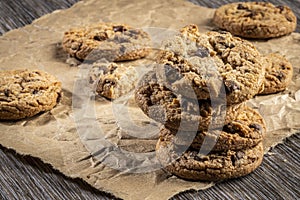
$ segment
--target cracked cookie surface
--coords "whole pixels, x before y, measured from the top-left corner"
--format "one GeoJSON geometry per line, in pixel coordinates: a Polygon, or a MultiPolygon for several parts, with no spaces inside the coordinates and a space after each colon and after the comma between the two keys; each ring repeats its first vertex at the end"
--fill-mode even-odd
{"type": "Polygon", "coordinates": [[[248,38],[269,38],[282,36],[292,32],[296,29],[297,22],[297,18],[289,7],[285,6],[276,6],[270,3],[262,2],[242,2],[238,3],[233,3],[222,6],[216,10],[214,16],[213,20],[216,25],[221,28],[231,32],[232,34],[248,38]]]}
{"type": "Polygon", "coordinates": [[[101,23],[79,28],[74,28],[68,31],[64,34],[62,45],[64,50],[72,57],[74,57],[80,60],[94,60],[105,59],[108,61],[120,61],[133,60],[138,59],[144,57],[149,53],[151,45],[151,41],[149,35],[141,29],[137,29],[124,24],[112,23],[101,23]]]}
{"type": "Polygon", "coordinates": [[[265,78],[263,84],[264,88],[260,94],[270,94],[279,92],[285,90],[286,88],[290,83],[292,79],[293,72],[293,68],[291,63],[283,56],[277,53],[271,53],[265,56],[265,57],[267,65],[266,68],[265,78]]]}
{"type": "Polygon", "coordinates": [[[250,173],[256,169],[261,163],[263,158],[263,146],[261,142],[254,147],[235,151],[234,150],[230,150],[218,152],[211,152],[206,155],[201,155],[197,149],[188,149],[185,151],[178,146],[175,146],[165,141],[159,140],[156,147],[156,154],[157,158],[165,169],[172,174],[184,179],[198,181],[218,181],[226,179],[235,178],[246,175],[250,173]]]}
{"type": "Polygon", "coordinates": [[[45,72],[38,70],[14,70],[10,71],[0,71],[0,120],[16,120],[24,118],[33,116],[41,112],[50,110],[58,103],[60,99],[62,94],[61,83],[53,76],[45,72]]]}
{"type": "Polygon", "coordinates": [[[122,64],[113,63],[106,63],[97,62],[93,63],[89,73],[90,84],[94,85],[95,92],[100,95],[109,99],[115,99],[120,97],[126,94],[135,88],[135,85],[138,80],[138,74],[134,67],[130,66],[126,66],[122,64]]]}
{"type": "Polygon", "coordinates": [[[198,32],[198,28],[194,25],[190,25],[183,28],[180,34],[171,39],[164,42],[161,53],[158,56],[157,63],[170,66],[182,76],[171,82],[173,89],[178,89],[184,95],[188,97],[191,95],[191,90],[186,90],[181,87],[182,79],[189,81],[193,89],[192,93],[196,95],[198,99],[210,99],[213,91],[216,97],[226,93],[227,104],[235,104],[243,102],[253,97],[259,92],[264,76],[265,70],[263,64],[263,60],[261,55],[253,45],[249,42],[240,38],[232,36],[229,32],[208,32],[203,34],[198,32]],[[224,87],[219,87],[222,83],[224,87]]]}

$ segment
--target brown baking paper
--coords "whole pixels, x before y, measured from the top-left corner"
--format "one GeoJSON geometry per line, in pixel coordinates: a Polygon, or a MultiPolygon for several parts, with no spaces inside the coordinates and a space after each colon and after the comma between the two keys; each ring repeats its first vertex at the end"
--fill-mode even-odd
{"type": "MultiPolygon", "coordinates": [[[[201,31],[210,30],[214,28],[211,23],[214,10],[198,6],[182,0],[154,0],[150,1],[142,0],[101,0],[86,0],[78,3],[69,9],[55,12],[40,18],[29,25],[20,29],[11,31],[3,35],[0,39],[1,70],[24,68],[45,70],[60,79],[63,85],[64,95],[60,104],[50,111],[31,118],[14,122],[0,122],[0,144],[6,147],[14,149],[19,153],[41,158],[44,162],[48,163],[69,177],[80,178],[96,188],[110,193],[118,197],[126,199],[166,199],[180,192],[188,190],[201,190],[211,187],[215,183],[185,181],[170,175],[159,169],[155,159],[154,149],[157,137],[158,124],[150,120],[135,106],[132,100],[121,99],[113,103],[100,98],[85,98],[90,96],[80,85],[81,67],[72,67],[66,63],[67,56],[62,50],[60,43],[64,32],[71,27],[85,25],[102,21],[107,22],[120,22],[150,30],[157,30],[157,28],[166,28],[170,30],[176,30],[187,24],[194,23],[198,25],[201,31]],[[126,123],[126,119],[131,119],[130,124],[126,123]],[[129,156],[125,160],[121,156],[129,156]],[[148,130],[143,132],[138,130],[148,130]]],[[[266,151],[300,129],[300,55],[300,34],[294,33],[281,38],[257,42],[253,41],[262,53],[279,52],[287,57],[292,63],[294,67],[293,81],[288,90],[280,94],[258,97],[248,102],[262,113],[267,123],[268,131],[265,141],[266,151]]],[[[166,29],[151,34],[157,42],[166,29]]]]}

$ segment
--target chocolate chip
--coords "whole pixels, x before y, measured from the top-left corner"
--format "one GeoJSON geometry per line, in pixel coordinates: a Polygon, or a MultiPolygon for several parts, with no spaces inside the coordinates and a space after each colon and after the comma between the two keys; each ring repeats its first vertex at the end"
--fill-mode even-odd
{"type": "Polygon", "coordinates": [[[140,33],[136,30],[129,30],[129,36],[131,36],[131,37],[135,35],[138,35],[140,33]]]}
{"type": "Polygon", "coordinates": [[[226,48],[230,48],[231,49],[235,47],[235,45],[231,43],[229,44],[225,44],[225,45],[226,48]]]}
{"type": "Polygon", "coordinates": [[[209,50],[205,47],[199,47],[195,53],[193,54],[196,56],[197,56],[201,58],[208,57],[209,55],[209,50]]]}
{"type": "Polygon", "coordinates": [[[247,7],[240,3],[239,2],[237,9],[240,10],[249,9],[247,7]]]}
{"type": "Polygon", "coordinates": [[[102,41],[106,39],[104,36],[99,35],[95,35],[93,38],[93,39],[98,41],[102,41]]]}
{"type": "Polygon", "coordinates": [[[164,71],[166,79],[166,80],[168,83],[172,83],[179,80],[181,77],[178,71],[173,68],[172,66],[168,65],[164,65],[164,71]]]}
{"type": "Polygon", "coordinates": [[[276,78],[280,81],[281,81],[285,78],[285,74],[281,71],[279,71],[276,76],[276,78]]]}
{"type": "Polygon", "coordinates": [[[231,155],[231,158],[230,156],[233,165],[235,166],[237,161],[244,157],[245,153],[241,151],[238,151],[235,155],[231,155]]]}
{"type": "Polygon", "coordinates": [[[280,11],[281,14],[284,10],[284,6],[280,5],[275,7],[278,8],[280,11]]]}
{"type": "Polygon", "coordinates": [[[123,32],[127,30],[124,26],[120,25],[118,26],[113,26],[113,31],[116,32],[123,32]]]}
{"type": "Polygon", "coordinates": [[[240,86],[234,81],[230,80],[226,80],[224,81],[225,87],[226,92],[230,94],[231,93],[232,93],[237,90],[240,90],[240,86]]]}
{"type": "Polygon", "coordinates": [[[254,130],[260,132],[258,133],[262,133],[262,126],[259,124],[253,123],[249,125],[249,128],[254,129],[254,130]]]}
{"type": "Polygon", "coordinates": [[[123,54],[125,53],[126,49],[126,47],[122,45],[120,48],[120,53],[123,54]]]}
{"type": "Polygon", "coordinates": [[[10,91],[9,89],[5,89],[4,92],[5,96],[8,97],[9,97],[10,91]]]}
{"type": "Polygon", "coordinates": [[[110,65],[108,69],[109,73],[112,74],[118,67],[115,65],[110,65]]]}
{"type": "Polygon", "coordinates": [[[283,70],[287,69],[286,68],[285,64],[281,64],[281,69],[283,70]]]}
{"type": "Polygon", "coordinates": [[[246,73],[250,73],[252,71],[249,69],[245,69],[244,72],[246,73]]]}
{"type": "Polygon", "coordinates": [[[247,10],[249,13],[243,17],[250,17],[251,18],[257,15],[257,12],[249,10],[247,10]]]}
{"type": "Polygon", "coordinates": [[[226,38],[222,36],[216,36],[217,39],[222,41],[226,40],[226,38]]]}
{"type": "Polygon", "coordinates": [[[230,133],[235,133],[236,131],[234,127],[231,123],[229,123],[223,126],[223,131],[230,133]]]}
{"type": "Polygon", "coordinates": [[[231,157],[230,158],[233,165],[234,167],[237,160],[238,160],[235,155],[231,155],[231,157]]]}
{"type": "Polygon", "coordinates": [[[287,20],[287,21],[292,22],[293,22],[293,19],[289,16],[285,16],[287,20]]]}
{"type": "Polygon", "coordinates": [[[32,93],[33,94],[35,95],[36,94],[39,92],[38,90],[34,89],[32,93]]]}

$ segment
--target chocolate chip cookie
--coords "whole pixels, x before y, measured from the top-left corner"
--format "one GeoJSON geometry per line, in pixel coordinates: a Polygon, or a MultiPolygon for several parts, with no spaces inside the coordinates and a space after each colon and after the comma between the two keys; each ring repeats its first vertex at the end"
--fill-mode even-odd
{"type": "Polygon", "coordinates": [[[169,172],[181,178],[189,180],[199,181],[218,181],[226,179],[234,178],[247,175],[253,171],[261,164],[263,157],[263,146],[261,142],[255,146],[250,148],[234,151],[235,150],[230,150],[218,152],[211,152],[206,155],[201,155],[198,150],[190,148],[183,152],[181,152],[181,148],[165,141],[159,140],[156,147],[156,154],[157,158],[165,169],[169,172]]]}
{"type": "Polygon", "coordinates": [[[74,57],[80,60],[96,60],[105,58],[109,61],[119,61],[132,60],[144,57],[148,54],[150,50],[151,42],[149,35],[141,29],[137,29],[124,24],[112,23],[101,23],[79,28],[74,28],[68,31],[64,34],[62,45],[64,50],[72,57],[74,57]]]}
{"type": "Polygon", "coordinates": [[[227,113],[226,119],[224,119],[224,126],[222,126],[218,129],[212,129],[192,132],[184,130],[179,131],[166,128],[162,128],[159,137],[161,141],[173,142],[174,144],[183,146],[190,147],[197,149],[203,148],[204,149],[211,149],[214,151],[239,150],[249,148],[254,146],[261,142],[265,134],[266,128],[265,123],[261,115],[257,112],[251,108],[245,105],[242,105],[235,108],[231,108],[227,113]],[[207,147],[203,145],[204,140],[207,140],[205,144],[207,147]]]}
{"type": "Polygon", "coordinates": [[[234,36],[227,32],[208,32],[202,35],[195,29],[196,25],[189,25],[179,34],[163,43],[161,52],[158,56],[157,63],[170,66],[181,75],[169,85],[175,90],[180,90],[181,94],[188,97],[191,95],[191,90],[185,90],[182,86],[182,80],[188,80],[193,89],[192,92],[196,95],[198,99],[203,100],[211,98],[212,90],[215,96],[219,96],[226,92],[227,104],[235,104],[243,102],[253,97],[259,92],[264,76],[265,71],[262,60],[262,56],[250,42],[234,36]],[[224,86],[223,91],[220,85],[220,81],[224,86]]]}
{"type": "Polygon", "coordinates": [[[213,21],[217,26],[230,32],[235,35],[241,36],[247,38],[270,38],[282,36],[288,34],[292,32],[296,29],[297,22],[297,18],[289,7],[285,6],[276,6],[270,3],[264,2],[241,2],[239,3],[233,3],[222,6],[216,10],[214,16],[213,21]]]}
{"type": "Polygon", "coordinates": [[[61,83],[53,76],[45,72],[38,70],[14,70],[10,71],[0,71],[0,120],[16,120],[24,118],[33,116],[41,112],[51,110],[59,101],[62,94],[61,83]]]}
{"type": "Polygon", "coordinates": [[[135,85],[138,80],[138,76],[137,72],[134,67],[130,66],[126,66],[122,64],[119,64],[111,62],[111,63],[96,62],[92,64],[89,74],[90,80],[90,84],[94,87],[96,94],[100,95],[109,99],[114,99],[118,98],[134,89],[135,85]]]}
{"type": "Polygon", "coordinates": [[[137,104],[147,116],[165,125],[168,129],[177,130],[191,131],[206,130],[210,128],[221,128],[227,123],[227,131],[232,133],[232,132],[243,135],[247,135],[252,132],[254,124],[257,124],[257,131],[263,133],[265,128],[264,122],[261,116],[257,112],[243,104],[240,104],[228,106],[221,104],[212,104],[212,102],[208,100],[198,100],[197,98],[191,99],[175,92],[169,87],[165,85],[165,81],[161,82],[158,79],[157,71],[150,71],[143,77],[141,82],[138,85],[135,91],[135,100],[137,104]]]}
{"type": "Polygon", "coordinates": [[[266,67],[265,79],[263,83],[264,88],[260,94],[270,94],[279,92],[285,90],[286,88],[290,83],[292,79],[293,72],[293,68],[290,62],[283,56],[277,53],[272,53],[265,56],[266,62],[268,64],[266,67]]]}

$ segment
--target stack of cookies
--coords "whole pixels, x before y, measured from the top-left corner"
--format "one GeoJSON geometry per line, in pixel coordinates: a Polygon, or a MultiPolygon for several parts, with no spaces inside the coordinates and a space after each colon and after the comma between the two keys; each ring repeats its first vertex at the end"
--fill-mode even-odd
{"type": "Polygon", "coordinates": [[[264,90],[263,85],[265,73],[265,60],[251,43],[242,39],[233,36],[227,32],[209,32],[200,34],[196,25],[190,25],[181,29],[179,34],[163,43],[161,51],[158,56],[156,68],[145,76],[136,90],[135,97],[137,103],[146,115],[164,125],[161,130],[156,149],[157,157],[165,169],[175,175],[184,179],[193,180],[215,181],[242,176],[251,172],[259,166],[263,158],[263,148],[262,141],[266,128],[262,116],[257,112],[243,103],[264,90]]]}

